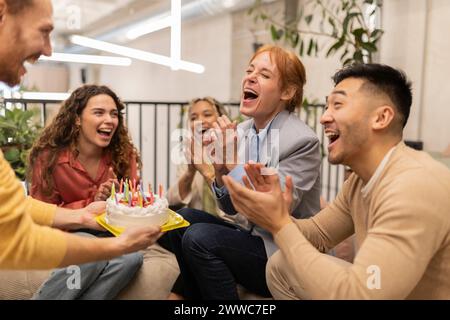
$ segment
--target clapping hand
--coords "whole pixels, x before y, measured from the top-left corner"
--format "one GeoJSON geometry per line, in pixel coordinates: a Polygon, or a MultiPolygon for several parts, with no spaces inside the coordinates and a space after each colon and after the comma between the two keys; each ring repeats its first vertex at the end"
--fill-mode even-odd
{"type": "Polygon", "coordinates": [[[194,137],[189,137],[186,139],[185,150],[185,156],[188,162],[188,169],[192,172],[198,171],[210,184],[214,179],[214,169],[211,163],[211,159],[207,154],[206,148],[203,143],[199,141],[194,137]]]}
{"type": "Polygon", "coordinates": [[[222,174],[226,174],[235,168],[237,164],[237,142],[238,137],[237,132],[237,122],[235,121],[231,122],[227,116],[223,115],[216,120],[218,121],[213,124],[214,129],[212,133],[212,137],[214,141],[215,148],[214,153],[214,159],[213,164],[216,172],[218,172],[222,174]]]}
{"type": "MultiPolygon", "coordinates": [[[[243,176],[243,181],[247,188],[262,192],[268,193],[273,192],[280,187],[280,182],[277,173],[276,169],[272,168],[266,168],[263,164],[259,163],[250,162],[244,166],[247,176],[243,176]],[[273,178],[276,177],[277,179],[273,178]]],[[[293,201],[292,191],[293,187],[292,179],[289,175],[286,179],[286,190],[282,194],[283,199],[287,208],[290,209],[293,201]]]]}
{"type": "Polygon", "coordinates": [[[292,195],[293,185],[291,176],[286,176],[286,188],[284,193],[281,189],[280,182],[278,174],[268,175],[261,175],[260,171],[263,166],[260,164],[248,164],[244,166],[248,177],[243,178],[245,187],[228,176],[224,176],[223,180],[229,192],[234,207],[251,221],[272,233],[274,235],[286,225],[291,222],[289,211],[290,205],[292,202],[292,195]]]}

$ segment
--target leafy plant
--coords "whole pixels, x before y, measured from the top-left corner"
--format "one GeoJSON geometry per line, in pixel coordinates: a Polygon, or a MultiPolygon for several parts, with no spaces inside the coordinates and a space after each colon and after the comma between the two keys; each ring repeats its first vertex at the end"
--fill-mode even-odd
{"type": "Polygon", "coordinates": [[[23,110],[19,108],[9,109],[4,108],[4,114],[0,116],[0,147],[6,159],[11,165],[19,179],[24,180],[25,178],[26,164],[28,152],[38,135],[41,128],[32,118],[38,113],[38,110],[23,110]]]}
{"type": "Polygon", "coordinates": [[[370,27],[366,20],[374,19],[375,15],[381,8],[382,0],[345,0],[341,1],[331,0],[313,0],[305,1],[292,19],[277,19],[274,14],[267,13],[262,0],[256,0],[254,5],[249,10],[249,14],[253,15],[255,22],[260,20],[265,21],[274,41],[284,40],[288,45],[297,50],[300,56],[317,56],[318,52],[326,48],[326,57],[342,51],[340,59],[343,65],[355,63],[369,63],[373,61],[373,55],[378,49],[377,45],[383,34],[383,30],[370,27]],[[317,19],[319,23],[312,23],[317,19]]]}

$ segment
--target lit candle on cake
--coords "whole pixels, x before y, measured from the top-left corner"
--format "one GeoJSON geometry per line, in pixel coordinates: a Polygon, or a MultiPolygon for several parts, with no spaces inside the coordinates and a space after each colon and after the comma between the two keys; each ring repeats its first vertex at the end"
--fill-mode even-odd
{"type": "Polygon", "coordinates": [[[129,188],[130,191],[133,192],[134,192],[133,186],[130,180],[128,180],[129,188]]]}
{"type": "Polygon", "coordinates": [[[123,178],[121,178],[120,183],[119,189],[119,193],[122,193],[123,189],[123,178]]]}
{"type": "Polygon", "coordinates": [[[149,204],[152,205],[154,200],[154,198],[151,185],[149,182],[148,186],[149,194],[149,204]]]}
{"type": "Polygon", "coordinates": [[[124,196],[124,200],[127,201],[128,201],[129,192],[128,189],[128,185],[125,181],[125,185],[124,189],[125,187],[124,196]]]}
{"type": "Polygon", "coordinates": [[[162,186],[163,185],[159,184],[159,193],[158,193],[160,200],[162,198],[163,192],[162,186]]]}
{"type": "Polygon", "coordinates": [[[142,209],[143,207],[143,199],[141,195],[141,193],[138,194],[139,205],[142,209]]]}
{"type": "Polygon", "coordinates": [[[146,201],[146,199],[145,195],[142,180],[139,187],[139,191],[142,199],[142,207],[146,201]]]}
{"type": "Polygon", "coordinates": [[[113,182],[111,190],[111,199],[114,199],[115,195],[115,185],[113,182]]]}

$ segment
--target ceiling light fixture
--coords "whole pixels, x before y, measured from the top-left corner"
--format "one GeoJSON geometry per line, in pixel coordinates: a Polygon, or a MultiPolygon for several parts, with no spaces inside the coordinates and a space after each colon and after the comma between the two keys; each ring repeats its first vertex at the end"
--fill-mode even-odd
{"type": "MultiPolygon", "coordinates": [[[[169,17],[163,17],[158,21],[154,20],[150,26],[151,32],[157,31],[167,27],[171,27],[171,50],[170,57],[145,51],[118,45],[78,35],[74,35],[70,37],[70,41],[75,44],[86,47],[108,52],[124,56],[135,59],[162,65],[172,68],[172,70],[184,70],[200,74],[205,71],[205,67],[202,65],[181,60],[181,0],[171,0],[171,13],[169,17]]],[[[139,33],[138,31],[135,35],[139,33]]]]}
{"type": "Polygon", "coordinates": [[[171,27],[171,54],[172,64],[171,66],[172,70],[177,70],[181,68],[181,0],[172,0],[171,5],[171,16],[172,20],[171,27]]]}
{"type": "Polygon", "coordinates": [[[132,62],[131,58],[94,55],[75,54],[59,53],[53,53],[51,57],[42,56],[38,59],[41,61],[69,62],[74,63],[97,64],[103,65],[122,66],[130,66],[132,62]]]}
{"type": "Polygon", "coordinates": [[[172,23],[172,17],[167,15],[163,17],[160,16],[152,18],[152,20],[145,22],[134,28],[130,30],[126,33],[126,37],[130,40],[134,40],[140,37],[149,33],[155,32],[170,27],[172,23]]]}
{"type": "MultiPolygon", "coordinates": [[[[163,65],[169,67],[173,67],[173,62],[171,57],[169,57],[140,50],[118,45],[81,36],[75,35],[70,38],[72,43],[83,46],[120,55],[135,59],[158,64],[163,65]]],[[[178,64],[179,69],[197,73],[203,73],[205,69],[202,65],[180,60],[178,64]]]]}
{"type": "Polygon", "coordinates": [[[46,100],[62,101],[67,99],[70,95],[70,93],[66,93],[46,92],[22,92],[21,95],[23,99],[37,100],[41,100],[48,101],[46,100]]]}

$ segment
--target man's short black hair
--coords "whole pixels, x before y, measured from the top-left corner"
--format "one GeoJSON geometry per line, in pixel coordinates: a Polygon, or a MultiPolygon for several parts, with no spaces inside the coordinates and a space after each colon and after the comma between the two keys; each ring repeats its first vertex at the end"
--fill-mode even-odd
{"type": "Polygon", "coordinates": [[[34,0],[6,0],[7,5],[8,9],[9,12],[14,15],[21,12],[24,9],[33,5],[34,0]]]}
{"type": "Polygon", "coordinates": [[[412,100],[411,82],[407,78],[404,72],[393,68],[389,66],[380,64],[353,64],[342,69],[335,74],[332,79],[336,85],[345,79],[350,78],[357,78],[366,80],[378,90],[386,94],[395,105],[401,117],[402,127],[404,128],[409,117],[412,100]]]}

